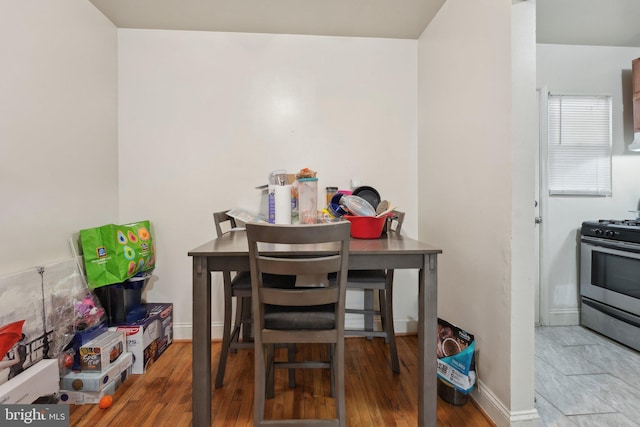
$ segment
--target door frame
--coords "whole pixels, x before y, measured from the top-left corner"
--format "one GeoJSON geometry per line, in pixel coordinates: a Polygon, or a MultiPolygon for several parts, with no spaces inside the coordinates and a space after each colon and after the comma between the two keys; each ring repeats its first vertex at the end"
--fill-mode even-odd
{"type": "Polygon", "coordinates": [[[536,244],[536,272],[535,325],[549,325],[549,295],[548,264],[545,260],[545,248],[548,242],[545,230],[549,228],[544,224],[549,222],[548,209],[547,157],[548,142],[547,137],[547,109],[549,92],[548,87],[545,85],[537,89],[538,109],[538,133],[535,166],[537,206],[535,216],[541,218],[541,222],[537,223],[536,244]]]}

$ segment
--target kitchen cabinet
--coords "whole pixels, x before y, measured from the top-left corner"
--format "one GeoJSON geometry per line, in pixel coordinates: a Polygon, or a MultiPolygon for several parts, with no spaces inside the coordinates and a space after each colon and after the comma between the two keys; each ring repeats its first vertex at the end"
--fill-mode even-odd
{"type": "Polygon", "coordinates": [[[633,103],[633,114],[634,132],[640,132],[640,57],[632,61],[632,81],[633,103]]]}

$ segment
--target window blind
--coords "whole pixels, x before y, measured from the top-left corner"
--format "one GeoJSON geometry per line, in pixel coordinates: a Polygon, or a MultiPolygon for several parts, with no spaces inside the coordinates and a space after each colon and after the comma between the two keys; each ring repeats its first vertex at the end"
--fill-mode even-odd
{"type": "Polygon", "coordinates": [[[611,96],[577,95],[548,95],[548,183],[550,195],[580,195],[611,196],[611,96]]]}

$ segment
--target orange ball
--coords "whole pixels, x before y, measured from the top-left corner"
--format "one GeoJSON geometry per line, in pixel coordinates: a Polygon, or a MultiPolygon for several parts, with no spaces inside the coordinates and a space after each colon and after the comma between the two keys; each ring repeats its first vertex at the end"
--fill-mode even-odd
{"type": "Polygon", "coordinates": [[[99,408],[102,409],[106,409],[111,406],[111,405],[113,402],[112,396],[110,395],[106,395],[100,399],[99,404],[99,408]]]}

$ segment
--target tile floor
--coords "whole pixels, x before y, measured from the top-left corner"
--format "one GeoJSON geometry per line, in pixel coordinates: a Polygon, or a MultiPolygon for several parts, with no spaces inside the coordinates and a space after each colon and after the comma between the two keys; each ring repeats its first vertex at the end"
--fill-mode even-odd
{"type": "Polygon", "coordinates": [[[588,329],[578,326],[563,326],[559,327],[536,327],[535,336],[535,387],[536,407],[541,418],[541,426],[555,426],[613,427],[640,426],[640,353],[613,341],[588,329]]]}

